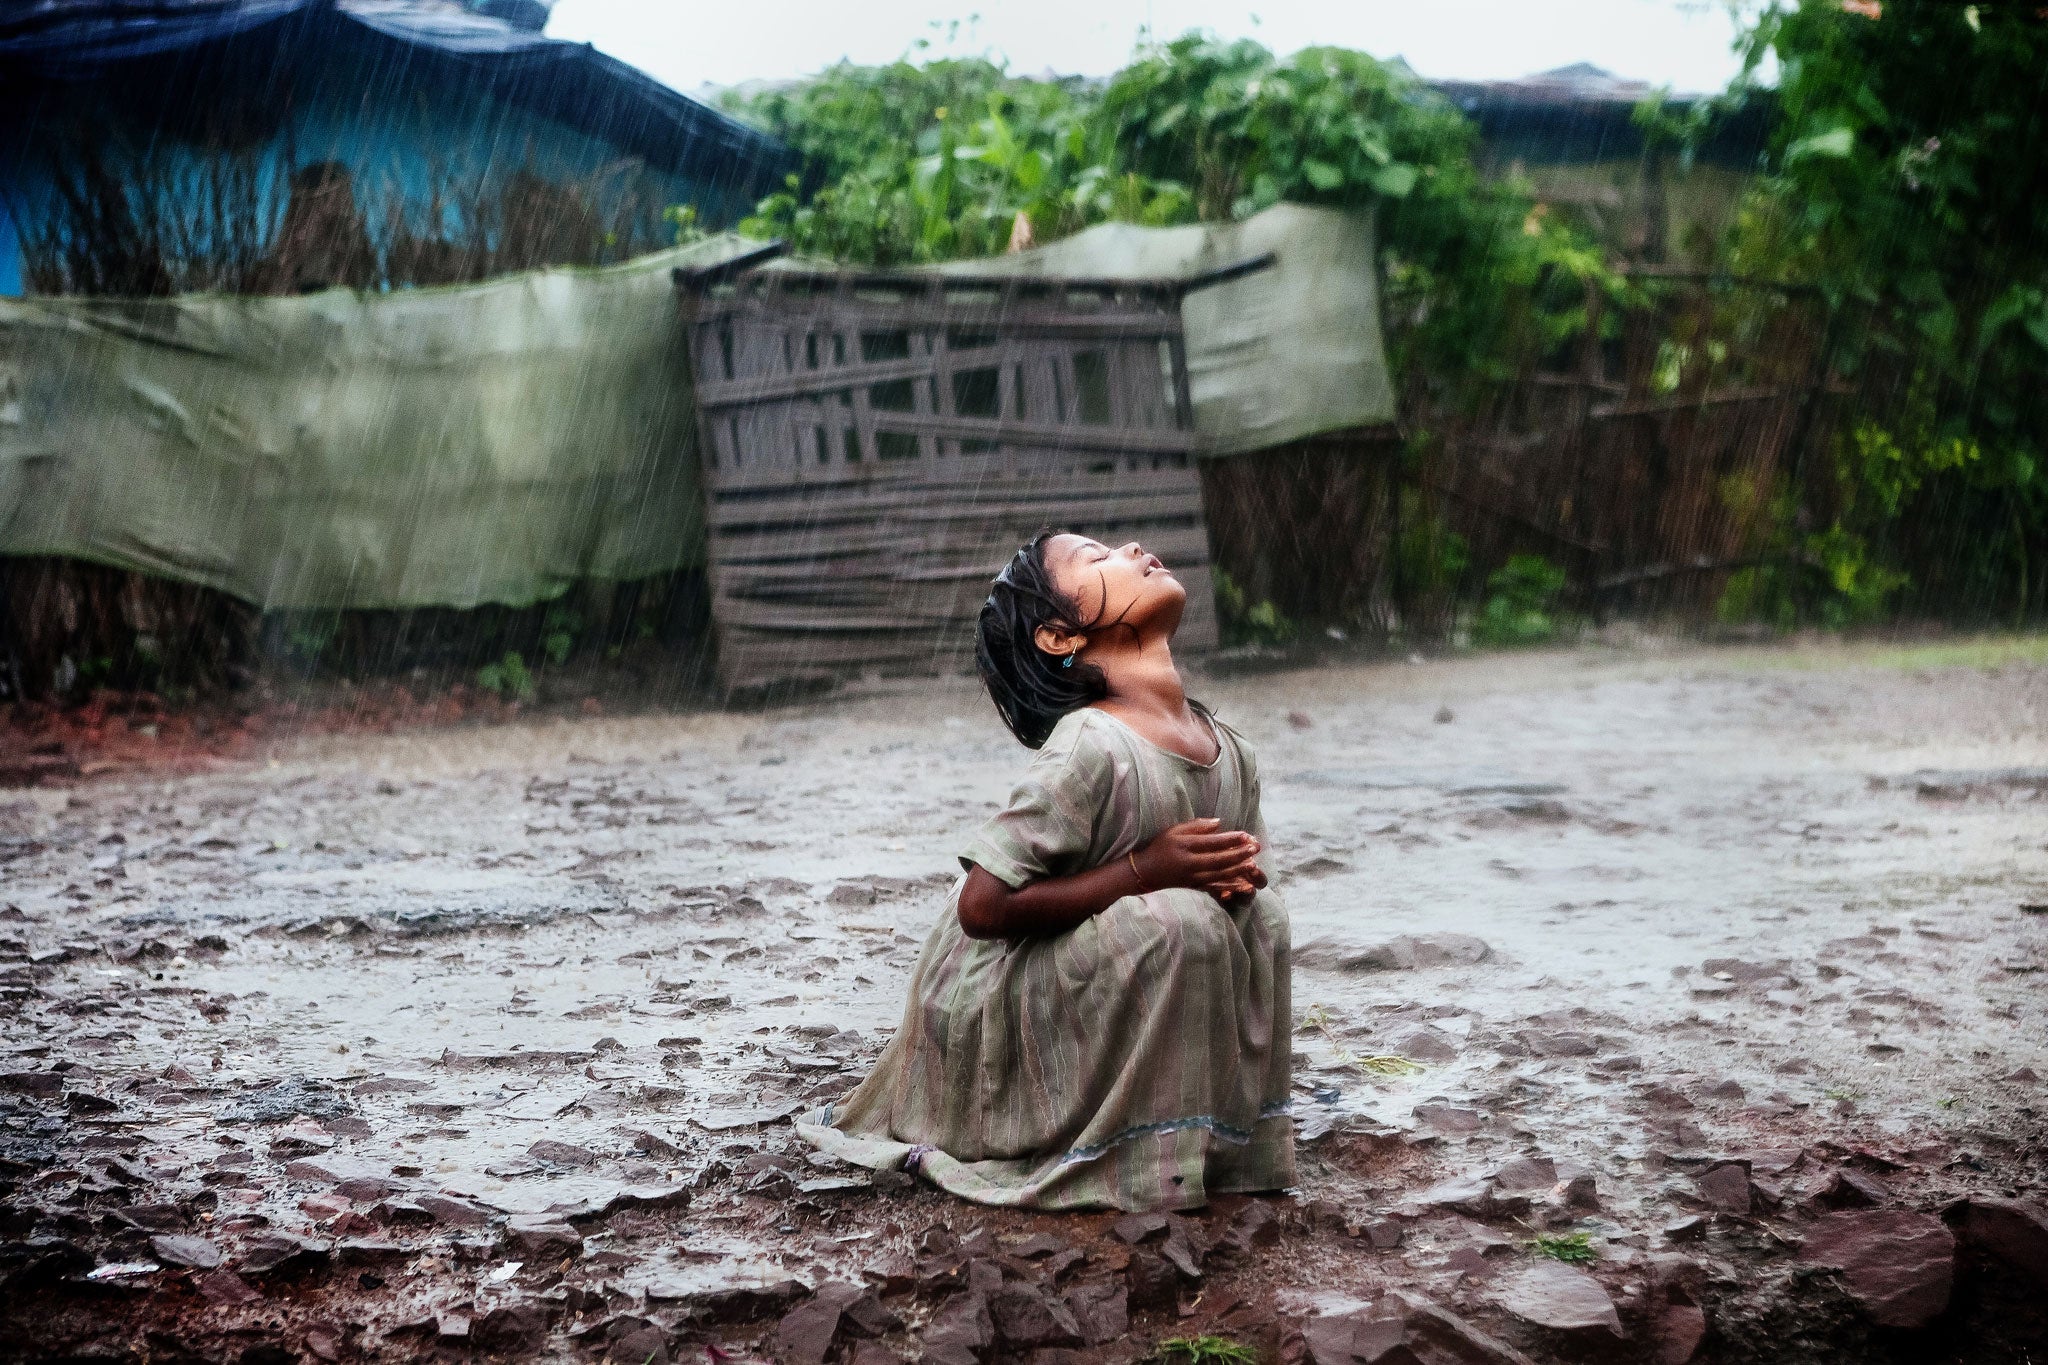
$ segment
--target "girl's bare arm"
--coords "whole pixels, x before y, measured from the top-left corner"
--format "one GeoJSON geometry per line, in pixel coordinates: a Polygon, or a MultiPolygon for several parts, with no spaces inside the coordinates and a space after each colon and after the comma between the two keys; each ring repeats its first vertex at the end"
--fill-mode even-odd
{"type": "Polygon", "coordinates": [[[1213,818],[1186,822],[1168,829],[1131,855],[1085,872],[1031,882],[1014,889],[978,865],[972,868],[958,900],[958,914],[963,931],[971,938],[1005,938],[1057,934],[1073,928],[1125,896],[1175,887],[1212,891],[1247,880],[1255,871],[1259,842],[1247,833],[1223,830],[1213,818]]]}

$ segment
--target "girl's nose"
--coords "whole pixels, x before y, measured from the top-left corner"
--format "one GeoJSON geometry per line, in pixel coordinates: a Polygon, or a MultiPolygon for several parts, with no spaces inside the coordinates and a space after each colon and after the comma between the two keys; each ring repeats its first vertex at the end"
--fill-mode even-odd
{"type": "Polygon", "coordinates": [[[1142,557],[1145,553],[1140,543],[1134,540],[1121,547],[1121,552],[1129,554],[1135,557],[1142,557]]]}

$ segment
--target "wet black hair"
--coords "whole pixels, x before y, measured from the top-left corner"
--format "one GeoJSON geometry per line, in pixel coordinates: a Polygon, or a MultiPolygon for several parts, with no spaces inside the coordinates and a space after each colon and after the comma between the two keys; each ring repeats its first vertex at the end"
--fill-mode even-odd
{"type": "Polygon", "coordinates": [[[978,617],[976,659],[977,670],[1006,727],[1029,749],[1040,748],[1062,716],[1107,696],[1107,683],[1099,667],[1076,659],[1067,667],[1065,658],[1039,649],[1034,634],[1041,625],[1078,633],[1094,629],[1097,623],[1081,621],[1079,605],[1061,591],[1046,566],[1046,546],[1059,531],[1045,529],[1025,544],[996,578],[978,617]]]}

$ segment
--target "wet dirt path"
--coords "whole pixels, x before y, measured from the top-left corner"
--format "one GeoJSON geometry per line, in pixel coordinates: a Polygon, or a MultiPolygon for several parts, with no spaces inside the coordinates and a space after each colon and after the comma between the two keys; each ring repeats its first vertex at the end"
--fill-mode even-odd
{"type": "Polygon", "coordinates": [[[1004,795],[1022,757],[966,682],[924,683],[775,713],[572,720],[275,744],[261,761],[211,774],[0,793],[0,976],[8,1055],[0,1064],[0,1359],[83,1351],[157,1359],[414,1358],[440,1351],[584,1359],[1133,1360],[1164,1338],[1219,1332],[1283,1359],[1378,1360],[1400,1343],[1422,1360],[2018,1359],[2043,1329],[2024,1287],[2048,1273],[2042,1109],[2048,1042],[2048,649],[2022,640],[1966,649],[1584,650],[1205,681],[1199,693],[1259,745],[1274,878],[1295,919],[1300,1190],[1175,1221],[995,1214],[807,1154],[786,1119],[847,1089],[884,1040],[966,834],[1004,795]]]}

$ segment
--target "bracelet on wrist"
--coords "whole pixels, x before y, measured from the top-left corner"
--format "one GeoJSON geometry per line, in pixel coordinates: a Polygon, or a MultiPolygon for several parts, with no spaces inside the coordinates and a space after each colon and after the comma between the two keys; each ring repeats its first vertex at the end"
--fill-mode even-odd
{"type": "Polygon", "coordinates": [[[1135,850],[1127,851],[1127,861],[1132,871],[1141,894],[1150,894],[1153,889],[1146,882],[1143,875],[1135,861],[1135,850]]]}

